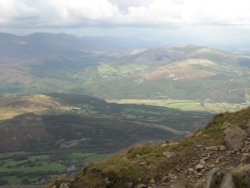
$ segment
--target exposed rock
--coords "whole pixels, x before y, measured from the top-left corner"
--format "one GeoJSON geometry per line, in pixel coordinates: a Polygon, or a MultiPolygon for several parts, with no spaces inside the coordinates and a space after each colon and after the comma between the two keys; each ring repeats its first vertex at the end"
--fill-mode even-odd
{"type": "Polygon", "coordinates": [[[215,146],[211,146],[204,148],[209,151],[217,151],[217,148],[219,147],[215,146]]]}
{"type": "Polygon", "coordinates": [[[250,134],[250,120],[249,120],[247,125],[245,125],[249,128],[246,129],[246,132],[249,136],[250,134]]]}
{"type": "Polygon", "coordinates": [[[163,182],[168,180],[168,176],[164,176],[161,180],[162,182],[163,180],[163,182]]]}
{"type": "Polygon", "coordinates": [[[204,179],[203,179],[199,181],[194,185],[194,188],[204,188],[205,184],[206,183],[204,179]]]}
{"type": "Polygon", "coordinates": [[[200,172],[201,173],[197,173],[197,177],[198,175],[200,177],[204,175],[200,172]]]}
{"type": "Polygon", "coordinates": [[[247,136],[246,132],[239,127],[240,126],[230,125],[232,126],[228,126],[224,131],[225,135],[225,140],[226,144],[236,150],[240,148],[242,144],[242,142],[246,137],[247,136]]]}
{"type": "Polygon", "coordinates": [[[197,146],[196,144],[196,148],[201,148],[202,146],[202,144],[198,144],[197,146]]]}
{"type": "Polygon", "coordinates": [[[147,188],[147,185],[143,184],[139,184],[135,187],[138,188],[147,188]]]}
{"type": "Polygon", "coordinates": [[[171,140],[173,141],[170,141],[168,145],[170,146],[174,146],[179,144],[179,142],[175,140],[171,140]]]}
{"type": "Polygon", "coordinates": [[[229,122],[224,122],[222,127],[220,128],[224,130],[225,129],[232,124],[228,123],[229,122]]]}
{"type": "Polygon", "coordinates": [[[141,166],[145,166],[146,164],[147,163],[143,161],[138,164],[141,166]]]}
{"type": "Polygon", "coordinates": [[[211,170],[212,169],[216,167],[216,165],[212,163],[213,164],[209,164],[208,166],[211,170]]]}
{"type": "Polygon", "coordinates": [[[216,164],[220,162],[220,158],[217,158],[215,161],[216,164]]]}
{"type": "Polygon", "coordinates": [[[69,186],[65,183],[61,183],[59,188],[69,188],[69,186]]]}
{"type": "Polygon", "coordinates": [[[178,184],[174,184],[169,187],[171,188],[186,188],[186,186],[182,183],[176,183],[178,184]]]}
{"type": "Polygon", "coordinates": [[[153,179],[150,179],[149,183],[151,184],[155,184],[155,182],[156,184],[155,179],[151,178],[153,179]]]}
{"type": "Polygon", "coordinates": [[[225,151],[226,149],[226,147],[222,145],[219,145],[218,148],[219,151],[225,151]]]}
{"type": "Polygon", "coordinates": [[[244,156],[241,158],[241,163],[247,164],[250,163],[250,153],[246,153],[242,155],[244,156]]]}
{"type": "Polygon", "coordinates": [[[206,160],[210,159],[211,156],[208,152],[207,154],[204,158],[204,160],[206,160]]]}
{"type": "Polygon", "coordinates": [[[233,176],[236,181],[235,183],[240,182],[242,183],[240,184],[244,184],[246,187],[250,187],[250,164],[242,166],[240,166],[234,169],[232,173],[233,176]]]}
{"type": "Polygon", "coordinates": [[[219,187],[220,184],[224,175],[224,172],[218,168],[214,168],[216,169],[211,170],[208,176],[207,182],[206,183],[205,188],[212,188],[219,187]]]}
{"type": "Polygon", "coordinates": [[[165,158],[170,158],[176,155],[176,153],[174,152],[170,152],[166,151],[168,152],[163,152],[163,156],[167,157],[165,158]]]}
{"type": "Polygon", "coordinates": [[[225,146],[221,145],[216,145],[218,146],[210,146],[205,148],[206,150],[211,151],[222,151],[226,150],[225,146]]]}
{"type": "Polygon", "coordinates": [[[231,174],[227,173],[223,178],[221,184],[220,183],[220,188],[235,188],[235,183],[234,185],[233,179],[231,174]]]}
{"type": "Polygon", "coordinates": [[[195,136],[199,136],[203,134],[203,131],[200,131],[196,133],[195,136]]]}
{"type": "Polygon", "coordinates": [[[163,147],[163,148],[169,145],[165,143],[160,146],[163,147]]]}
{"type": "Polygon", "coordinates": [[[110,178],[105,178],[105,183],[106,185],[110,185],[111,183],[112,182],[108,179],[110,178]]]}
{"type": "Polygon", "coordinates": [[[201,165],[205,165],[206,163],[205,159],[201,159],[200,162],[201,165]]]}
{"type": "Polygon", "coordinates": [[[192,133],[187,135],[186,134],[185,138],[190,138],[194,137],[194,134],[192,133]]]}
{"type": "Polygon", "coordinates": [[[168,186],[168,183],[161,183],[161,186],[168,186]]]}
{"type": "Polygon", "coordinates": [[[199,164],[195,166],[195,169],[198,171],[202,170],[204,167],[204,166],[205,165],[199,164]]]}
{"type": "Polygon", "coordinates": [[[132,188],[133,186],[133,182],[129,182],[125,183],[125,188],[132,188]]]}
{"type": "Polygon", "coordinates": [[[194,172],[194,169],[192,168],[187,169],[190,171],[188,172],[194,172]]]}

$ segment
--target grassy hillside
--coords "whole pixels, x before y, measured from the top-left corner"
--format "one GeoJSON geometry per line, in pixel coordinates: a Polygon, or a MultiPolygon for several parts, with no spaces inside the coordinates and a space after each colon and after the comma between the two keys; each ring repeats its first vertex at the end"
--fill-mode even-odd
{"type": "MultiPolygon", "coordinates": [[[[250,171],[247,165],[243,168],[247,171],[240,171],[245,164],[249,164],[249,160],[244,160],[249,151],[250,107],[241,111],[232,113],[227,113],[216,115],[210,123],[204,128],[180,141],[170,141],[162,142],[146,145],[136,145],[129,148],[102,161],[90,164],[80,171],[74,178],[69,180],[65,179],[54,180],[47,186],[48,188],[65,184],[71,188],[85,187],[90,188],[94,187],[98,188],[105,187],[135,187],[142,186],[146,187],[151,186],[170,187],[174,185],[178,185],[194,187],[202,187],[206,178],[210,174],[210,170],[216,167],[228,169],[232,169],[239,165],[236,169],[228,172],[232,174],[233,182],[236,188],[248,187],[249,183],[246,178],[250,176],[245,174],[250,171]],[[205,180],[199,183],[201,179],[205,180]]],[[[226,171],[220,171],[225,175],[226,171]]]]}
{"type": "Polygon", "coordinates": [[[61,111],[66,110],[67,107],[62,105],[51,97],[46,95],[38,94],[34,94],[36,95],[14,95],[0,96],[0,120],[9,119],[10,119],[18,115],[20,115],[26,113],[33,113],[40,114],[56,112],[63,112],[61,111]]]}

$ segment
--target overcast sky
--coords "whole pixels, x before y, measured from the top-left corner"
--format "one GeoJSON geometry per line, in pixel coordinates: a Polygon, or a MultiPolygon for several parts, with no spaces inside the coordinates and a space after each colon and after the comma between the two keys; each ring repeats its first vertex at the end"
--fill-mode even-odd
{"type": "Polygon", "coordinates": [[[211,42],[225,42],[229,40],[240,43],[242,41],[250,41],[250,0],[0,0],[0,31],[24,34],[35,31],[62,32],[74,33],[80,35],[115,35],[128,36],[151,37],[160,40],[164,37],[167,40],[173,40],[183,38],[183,40],[187,40],[211,42]]]}

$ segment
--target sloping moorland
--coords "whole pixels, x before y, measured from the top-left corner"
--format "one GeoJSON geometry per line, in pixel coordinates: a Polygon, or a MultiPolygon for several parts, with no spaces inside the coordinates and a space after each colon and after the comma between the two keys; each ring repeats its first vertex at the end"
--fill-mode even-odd
{"type": "Polygon", "coordinates": [[[205,128],[199,130],[180,141],[173,140],[159,142],[147,145],[135,145],[102,161],[90,164],[77,173],[73,178],[67,179],[68,178],[54,180],[46,187],[51,188],[56,188],[62,186],[72,188],[78,188],[83,187],[90,188],[115,187],[113,188],[128,187],[134,187],[138,188],[147,187],[165,187],[167,188],[172,187],[185,188],[192,187],[200,188],[204,187],[211,188],[227,188],[231,187],[242,188],[246,188],[250,186],[249,180],[250,176],[250,107],[239,112],[218,114],[209,122],[205,128]]]}
{"type": "Polygon", "coordinates": [[[0,109],[1,113],[0,130],[1,134],[0,141],[0,157],[1,161],[0,166],[0,184],[44,184],[51,176],[66,173],[70,173],[77,170],[85,163],[102,158],[111,153],[116,152],[134,143],[146,143],[161,139],[165,139],[180,138],[195,130],[205,124],[210,118],[211,114],[204,112],[185,112],[168,108],[140,105],[124,105],[108,103],[103,100],[91,97],[79,95],[59,94],[53,94],[47,95],[43,94],[23,95],[6,95],[0,97],[0,109]]]}

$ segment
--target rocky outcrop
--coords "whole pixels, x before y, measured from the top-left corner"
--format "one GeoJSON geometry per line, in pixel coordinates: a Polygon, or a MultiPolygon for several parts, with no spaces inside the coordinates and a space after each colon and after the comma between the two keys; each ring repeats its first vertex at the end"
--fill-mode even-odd
{"type": "Polygon", "coordinates": [[[235,182],[238,188],[239,186],[248,188],[250,187],[250,164],[246,164],[248,165],[243,165],[239,166],[232,171],[232,174],[235,182]]]}
{"type": "MultiPolygon", "coordinates": [[[[207,177],[206,181],[207,182],[200,187],[211,188],[246,188],[250,187],[250,135],[248,132],[237,126],[229,124],[226,128],[224,126],[225,140],[226,145],[231,149],[222,148],[224,152],[231,153],[231,157],[238,156],[239,160],[234,159],[234,163],[239,165],[235,167],[233,163],[228,164],[222,169],[218,168],[218,167],[211,170],[207,177]],[[227,169],[230,167],[232,169],[227,169]]],[[[206,150],[213,151],[219,151],[220,146],[211,146],[206,148],[206,150]]],[[[247,131],[250,127],[249,123],[247,124],[247,131]]]]}
{"type": "Polygon", "coordinates": [[[170,158],[176,155],[175,154],[174,152],[170,152],[166,151],[168,152],[163,152],[163,156],[167,157],[165,158],[170,158]]]}
{"type": "Polygon", "coordinates": [[[230,125],[226,127],[224,131],[225,135],[225,141],[228,146],[233,148],[235,150],[239,149],[241,146],[243,140],[247,137],[247,133],[239,127],[235,125],[230,125]]]}
{"type": "Polygon", "coordinates": [[[220,185],[224,175],[224,172],[218,168],[213,169],[209,174],[206,182],[205,188],[219,187],[218,186],[220,185]]]}
{"type": "Polygon", "coordinates": [[[220,185],[220,188],[235,188],[235,185],[233,181],[232,175],[228,173],[229,174],[224,175],[224,176],[220,185]]]}
{"type": "Polygon", "coordinates": [[[232,175],[228,172],[224,170],[217,168],[215,168],[210,172],[205,185],[204,184],[204,188],[235,188],[235,185],[233,181],[232,175]]]}

